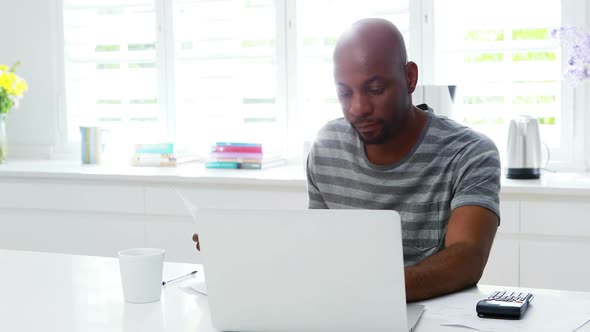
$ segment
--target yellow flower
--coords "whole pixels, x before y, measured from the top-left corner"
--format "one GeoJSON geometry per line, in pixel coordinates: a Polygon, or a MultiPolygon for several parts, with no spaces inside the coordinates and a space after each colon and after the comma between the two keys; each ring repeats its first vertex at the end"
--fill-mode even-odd
{"type": "Polygon", "coordinates": [[[21,62],[18,62],[10,68],[5,65],[0,65],[0,114],[5,114],[12,108],[16,107],[21,97],[28,88],[26,81],[17,75],[16,76],[15,70],[21,62]]]}
{"type": "Polygon", "coordinates": [[[10,79],[9,81],[8,75],[5,74],[7,73],[2,73],[4,74],[0,75],[0,88],[2,88],[6,90],[8,90],[10,83],[10,79]]]}
{"type": "Polygon", "coordinates": [[[21,79],[16,83],[16,93],[19,97],[23,95],[23,94],[27,89],[27,82],[21,79]]]}
{"type": "Polygon", "coordinates": [[[16,96],[20,97],[27,90],[28,86],[25,80],[19,77],[15,74],[11,72],[4,72],[0,77],[0,87],[6,91],[8,95],[16,96]]]}

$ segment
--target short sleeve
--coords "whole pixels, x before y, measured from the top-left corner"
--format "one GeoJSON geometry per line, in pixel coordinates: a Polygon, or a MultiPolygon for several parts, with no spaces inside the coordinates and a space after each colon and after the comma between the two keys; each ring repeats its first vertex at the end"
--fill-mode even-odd
{"type": "Polygon", "coordinates": [[[308,202],[308,208],[313,209],[327,209],[328,207],[323,198],[320,191],[315,178],[315,166],[314,159],[315,153],[314,144],[311,148],[307,158],[306,167],[307,180],[308,202]]]}
{"type": "Polygon", "coordinates": [[[499,201],[501,167],[498,150],[495,145],[489,138],[482,136],[476,141],[466,147],[463,154],[459,159],[455,167],[454,176],[454,196],[451,201],[451,210],[464,206],[472,205],[484,207],[492,211],[500,218],[499,201]]]}

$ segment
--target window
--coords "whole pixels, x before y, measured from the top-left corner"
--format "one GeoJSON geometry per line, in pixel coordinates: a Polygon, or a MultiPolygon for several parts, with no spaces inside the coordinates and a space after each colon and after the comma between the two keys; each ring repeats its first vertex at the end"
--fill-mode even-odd
{"type": "Polygon", "coordinates": [[[220,1],[200,0],[176,0],[173,5],[175,86],[176,98],[176,140],[198,144],[205,150],[216,141],[250,141],[263,142],[265,147],[273,146],[277,150],[276,142],[284,145],[285,137],[284,103],[278,98],[279,74],[277,64],[277,50],[278,46],[276,8],[273,0],[224,0],[220,1]]]}
{"type": "Polygon", "coordinates": [[[543,140],[553,148],[559,148],[561,141],[560,131],[562,122],[560,111],[561,95],[561,63],[559,43],[550,37],[550,30],[561,25],[561,2],[557,0],[544,1],[542,5],[534,0],[513,1],[462,0],[434,1],[434,47],[432,69],[434,83],[454,84],[458,86],[455,110],[453,116],[457,120],[493,138],[501,151],[505,149],[509,119],[522,113],[540,118],[543,140]]]}
{"type": "Polygon", "coordinates": [[[147,0],[104,1],[72,0],[63,0],[64,11],[65,71],[68,138],[79,139],[78,126],[91,124],[113,129],[122,129],[130,135],[140,137],[155,132],[162,132],[162,124],[165,120],[158,106],[158,73],[156,45],[156,14],[153,1],[147,0]]]}
{"type": "Polygon", "coordinates": [[[558,42],[550,38],[548,33],[552,28],[560,26],[569,13],[563,7],[568,2],[557,0],[539,1],[433,0],[160,0],[63,0],[63,13],[68,140],[73,141],[79,139],[78,126],[92,122],[122,133],[136,142],[148,139],[173,139],[177,142],[192,146],[205,153],[215,141],[236,140],[257,141],[292,158],[301,157],[305,141],[311,141],[320,127],[328,120],[342,116],[334,88],[332,68],[332,51],[339,34],[351,23],[364,17],[381,17],[394,21],[404,36],[411,59],[419,64],[421,84],[458,85],[453,117],[493,138],[501,150],[505,146],[507,122],[516,114],[528,114],[540,117],[542,134],[554,153],[571,144],[572,111],[562,106],[572,98],[561,82],[561,51],[558,42]]]}

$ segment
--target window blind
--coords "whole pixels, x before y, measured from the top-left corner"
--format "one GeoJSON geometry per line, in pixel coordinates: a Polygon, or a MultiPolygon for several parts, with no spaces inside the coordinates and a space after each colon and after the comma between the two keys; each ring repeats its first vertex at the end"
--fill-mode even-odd
{"type": "Polygon", "coordinates": [[[64,32],[66,101],[69,137],[79,137],[78,125],[98,125],[104,128],[123,130],[137,138],[159,130],[161,118],[158,106],[158,69],[156,55],[156,18],[154,1],[144,0],[93,1],[89,0],[63,0],[63,18],[64,32]]]}
{"type": "Polygon", "coordinates": [[[220,0],[216,1],[198,0],[176,0],[173,7],[175,63],[176,113],[176,133],[177,139],[205,147],[217,141],[244,141],[264,143],[267,148],[271,145],[284,144],[284,127],[283,110],[278,99],[277,36],[276,8],[274,0],[220,0]]]}
{"type": "Polygon", "coordinates": [[[550,37],[549,31],[561,24],[561,0],[549,0],[542,3],[530,0],[515,1],[459,0],[434,1],[434,16],[435,36],[433,73],[435,83],[454,84],[458,85],[454,115],[457,120],[490,136],[502,150],[505,145],[509,119],[521,114],[539,117],[543,139],[554,147],[560,147],[561,64],[559,43],[550,37]]]}

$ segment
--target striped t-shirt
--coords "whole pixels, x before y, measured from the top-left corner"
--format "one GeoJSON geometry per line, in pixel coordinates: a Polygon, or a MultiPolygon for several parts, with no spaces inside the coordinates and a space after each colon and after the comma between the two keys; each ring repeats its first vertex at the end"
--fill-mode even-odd
{"type": "Polygon", "coordinates": [[[320,130],[308,156],[307,169],[309,208],[352,209],[388,209],[398,211],[401,216],[405,266],[410,266],[443,249],[446,229],[451,212],[459,206],[473,205],[485,207],[499,216],[500,166],[499,155],[495,144],[487,137],[446,117],[437,115],[425,105],[418,106],[428,112],[427,123],[417,143],[403,159],[391,165],[375,165],[367,159],[363,144],[354,129],[342,118],[331,121],[320,130]]]}

